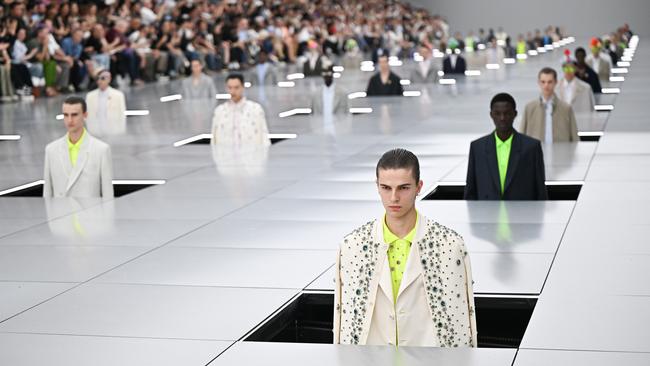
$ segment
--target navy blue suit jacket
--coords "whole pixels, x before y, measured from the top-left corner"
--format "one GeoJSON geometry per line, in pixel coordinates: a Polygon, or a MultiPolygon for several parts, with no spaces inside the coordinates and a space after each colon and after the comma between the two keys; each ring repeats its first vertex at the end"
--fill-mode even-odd
{"type": "Polygon", "coordinates": [[[544,200],[548,198],[545,183],[545,172],[542,148],[539,140],[515,132],[513,138],[505,182],[503,195],[501,194],[499,173],[494,132],[472,142],[470,148],[468,169],[464,196],[465,200],[544,200]]]}

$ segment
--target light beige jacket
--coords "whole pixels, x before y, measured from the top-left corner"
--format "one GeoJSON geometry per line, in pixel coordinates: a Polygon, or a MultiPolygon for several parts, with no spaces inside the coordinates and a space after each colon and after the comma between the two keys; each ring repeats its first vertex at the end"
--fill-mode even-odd
{"type": "Polygon", "coordinates": [[[556,93],[559,98],[571,106],[575,114],[591,113],[595,111],[595,98],[591,86],[587,83],[575,77],[573,81],[575,84],[575,89],[570,101],[566,99],[564,86],[565,80],[561,80],[556,87],[556,93]]]}
{"type": "Polygon", "coordinates": [[[113,198],[113,187],[112,182],[113,176],[111,150],[109,145],[93,137],[87,131],[80,148],[76,164],[73,168],[70,158],[67,140],[67,135],[47,145],[45,155],[43,197],[74,197],[78,198],[93,197],[113,198]]]}
{"type": "Polygon", "coordinates": [[[477,335],[470,261],[461,236],[449,229],[421,215],[414,240],[412,244],[397,299],[394,304],[390,270],[387,257],[388,244],[384,243],[382,218],[369,222],[345,237],[339,249],[335,271],[334,344],[384,345],[395,344],[397,331],[400,346],[431,346],[436,347],[477,346],[477,335]]]}
{"type": "Polygon", "coordinates": [[[85,99],[87,105],[88,117],[86,121],[86,127],[89,132],[97,136],[116,135],[126,133],[126,110],[125,97],[122,92],[111,87],[107,89],[108,95],[107,108],[108,114],[106,124],[100,123],[97,117],[99,89],[95,89],[87,94],[85,99]]]}
{"type": "MultiPolygon", "coordinates": [[[[553,109],[552,114],[553,126],[552,130],[553,142],[578,142],[579,140],[575,115],[571,106],[564,102],[555,95],[553,97],[553,109]]],[[[545,108],[540,97],[526,104],[519,131],[529,136],[539,140],[545,143],[545,130],[546,126],[545,115],[545,108]]]]}

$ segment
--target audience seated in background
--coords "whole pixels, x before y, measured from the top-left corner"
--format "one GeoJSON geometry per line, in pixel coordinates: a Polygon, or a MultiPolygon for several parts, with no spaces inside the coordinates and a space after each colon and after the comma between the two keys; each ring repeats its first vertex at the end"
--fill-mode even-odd
{"type": "Polygon", "coordinates": [[[401,78],[390,70],[388,55],[384,54],[378,58],[378,65],[379,71],[374,75],[370,79],[366,90],[367,96],[403,96],[403,88],[400,82],[401,78]]]}
{"type": "Polygon", "coordinates": [[[578,142],[577,127],[575,115],[570,105],[559,99],[555,93],[555,88],[557,84],[557,74],[555,70],[551,68],[545,67],[538,74],[538,84],[541,92],[541,96],[527,104],[521,122],[521,132],[527,135],[546,143],[559,142],[578,142]]]}
{"type": "Polygon", "coordinates": [[[556,93],[559,99],[570,105],[576,114],[586,113],[590,113],[594,111],[595,103],[594,95],[589,84],[579,79],[575,76],[576,68],[575,62],[571,61],[567,61],[562,66],[564,77],[558,84],[556,88],[556,93]]]}
{"type": "Polygon", "coordinates": [[[97,76],[97,89],[91,91],[86,95],[87,113],[86,125],[89,131],[95,136],[118,135],[126,132],[126,106],[124,93],[111,87],[112,76],[109,70],[101,70],[97,76]]]}
{"type": "Polygon", "coordinates": [[[318,92],[312,94],[310,107],[313,113],[326,115],[327,114],[348,113],[348,99],[347,95],[336,83],[334,79],[332,65],[323,70],[322,75],[324,83],[319,94],[318,92]]]}
{"type": "Polygon", "coordinates": [[[584,48],[578,47],[574,52],[575,57],[576,61],[576,76],[580,79],[588,83],[591,87],[594,94],[600,94],[602,91],[601,84],[599,78],[597,74],[586,62],[586,52],[584,48]]]}
{"type": "Polygon", "coordinates": [[[217,90],[212,78],[204,73],[203,72],[203,66],[198,59],[195,59],[190,62],[191,75],[182,81],[182,98],[190,100],[195,99],[201,99],[207,101],[212,101],[216,99],[217,90]]]}
{"type": "Polygon", "coordinates": [[[92,197],[113,198],[113,186],[112,181],[113,175],[111,150],[109,145],[92,136],[84,127],[85,120],[88,115],[84,99],[77,97],[69,97],[64,101],[62,109],[67,134],[61,138],[47,145],[45,151],[43,197],[72,197],[81,198],[92,197]]]}
{"type": "Polygon", "coordinates": [[[226,80],[226,87],[231,99],[219,105],[215,108],[212,125],[212,136],[211,143],[226,146],[231,146],[234,148],[260,146],[269,146],[270,142],[266,120],[264,111],[261,105],[244,97],[244,77],[240,74],[229,74],[226,80]]]}
{"type": "Polygon", "coordinates": [[[547,194],[545,183],[545,171],[543,153],[540,141],[519,133],[512,126],[517,115],[515,99],[507,93],[501,93],[494,96],[490,104],[490,115],[496,128],[493,132],[472,142],[470,147],[467,176],[464,196],[465,200],[547,200],[547,194]]]}

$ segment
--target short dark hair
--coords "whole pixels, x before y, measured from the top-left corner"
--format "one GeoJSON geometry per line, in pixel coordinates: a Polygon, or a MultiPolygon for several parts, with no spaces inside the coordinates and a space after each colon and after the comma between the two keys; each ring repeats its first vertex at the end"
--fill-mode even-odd
{"type": "Polygon", "coordinates": [[[376,177],[378,178],[380,169],[386,170],[387,169],[410,169],[417,183],[420,181],[420,170],[419,161],[416,155],[409,151],[401,148],[397,148],[388,151],[382,155],[376,166],[376,177]]]}
{"type": "Polygon", "coordinates": [[[78,96],[70,96],[65,99],[63,103],[64,104],[72,105],[79,104],[82,106],[82,112],[86,112],[87,111],[87,107],[86,103],[84,99],[78,96]]]}
{"type": "Polygon", "coordinates": [[[586,56],[586,50],[584,48],[580,47],[579,47],[575,49],[574,54],[575,55],[576,55],[580,52],[585,54],[586,56]]]}
{"type": "Polygon", "coordinates": [[[515,100],[510,94],[506,93],[500,93],[495,95],[492,99],[490,103],[490,109],[492,109],[495,103],[502,102],[506,102],[511,104],[513,108],[513,110],[516,110],[516,102],[515,100]]]}
{"type": "Polygon", "coordinates": [[[538,74],[538,79],[543,74],[550,74],[553,76],[554,80],[557,80],[557,73],[553,68],[547,67],[543,67],[538,74]]]}
{"type": "Polygon", "coordinates": [[[244,85],[244,77],[242,74],[238,73],[232,73],[227,76],[226,81],[227,82],[232,79],[237,79],[242,83],[240,84],[244,85]]]}

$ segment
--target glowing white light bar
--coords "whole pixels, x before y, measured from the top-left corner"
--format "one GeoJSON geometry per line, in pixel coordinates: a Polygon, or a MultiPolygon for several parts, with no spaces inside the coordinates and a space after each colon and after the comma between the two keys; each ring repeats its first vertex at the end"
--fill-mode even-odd
{"type": "Polygon", "coordinates": [[[389,58],[389,62],[392,61],[397,61],[400,59],[396,56],[390,56],[389,58]]]}
{"type": "Polygon", "coordinates": [[[59,114],[55,116],[56,120],[62,120],[64,119],[64,115],[63,114],[59,114]]]}
{"type": "Polygon", "coordinates": [[[626,79],[622,76],[610,76],[610,82],[622,82],[626,79]]]}
{"type": "Polygon", "coordinates": [[[632,57],[628,56],[622,56],[621,59],[621,61],[625,62],[629,62],[628,63],[632,61],[632,57]]]}
{"type": "Polygon", "coordinates": [[[505,40],[497,40],[497,45],[500,46],[505,46],[506,44],[505,40]]]}
{"type": "Polygon", "coordinates": [[[218,93],[220,94],[216,94],[216,99],[219,100],[227,100],[231,99],[231,95],[227,93],[218,93]]]}
{"type": "Polygon", "coordinates": [[[572,43],[575,42],[575,38],[572,36],[567,38],[568,43],[572,43]]]}
{"type": "Polygon", "coordinates": [[[622,61],[618,61],[617,64],[618,67],[629,67],[631,65],[630,62],[622,61]]]}
{"type": "Polygon", "coordinates": [[[245,82],[244,85],[245,88],[250,88],[252,85],[252,83],[250,82],[245,82]]]}
{"type": "Polygon", "coordinates": [[[361,66],[374,66],[374,65],[373,61],[366,60],[361,62],[361,66]]]}
{"type": "Polygon", "coordinates": [[[0,191],[0,196],[9,194],[18,191],[36,186],[44,184],[44,180],[39,180],[29,183],[25,184],[12,188],[6,190],[0,191]]]}
{"type": "Polygon", "coordinates": [[[616,74],[626,74],[628,73],[628,69],[626,68],[612,68],[611,71],[611,73],[616,74]]]}
{"type": "Polygon", "coordinates": [[[309,108],[297,108],[279,113],[279,117],[283,118],[299,114],[311,114],[312,110],[309,108]]]}
{"type": "Polygon", "coordinates": [[[389,65],[393,67],[399,67],[403,65],[403,62],[400,60],[391,60],[390,62],[389,60],[389,65]]]}
{"type": "Polygon", "coordinates": [[[333,71],[335,72],[339,72],[339,73],[344,71],[344,67],[342,66],[333,66],[333,71]]]}
{"type": "Polygon", "coordinates": [[[460,181],[446,181],[442,182],[440,181],[438,182],[437,182],[435,187],[434,188],[438,186],[462,186],[466,185],[466,182],[460,181]]]}
{"type": "Polygon", "coordinates": [[[486,47],[485,44],[478,44],[478,50],[485,50],[486,47]]]}
{"type": "Polygon", "coordinates": [[[465,48],[465,52],[467,53],[471,53],[475,50],[471,47],[467,46],[465,48]]]}
{"type": "Polygon", "coordinates": [[[374,66],[370,65],[362,65],[360,69],[361,71],[368,72],[373,72],[375,70],[374,66]]]}
{"type": "Polygon", "coordinates": [[[126,110],[125,112],[125,116],[144,116],[149,115],[149,110],[126,110]]]}
{"type": "Polygon", "coordinates": [[[525,54],[517,54],[516,57],[519,60],[525,60],[529,57],[525,54]]]}
{"type": "Polygon", "coordinates": [[[293,139],[297,138],[298,135],[297,134],[289,133],[283,133],[285,134],[279,133],[269,133],[267,135],[269,139],[293,139]]]}
{"type": "Polygon", "coordinates": [[[528,53],[528,55],[533,56],[537,56],[538,54],[539,53],[535,50],[529,50],[528,53]]]}
{"type": "Polygon", "coordinates": [[[413,58],[415,62],[420,62],[424,61],[424,57],[418,54],[414,54],[414,57],[413,58]]]}
{"type": "Polygon", "coordinates": [[[481,75],[481,71],[479,70],[466,70],[465,73],[466,76],[479,76],[481,75]]]}
{"type": "Polygon", "coordinates": [[[554,49],[554,46],[551,44],[547,44],[549,45],[545,45],[544,47],[546,50],[550,50],[549,51],[554,49]]]}
{"type": "Polygon", "coordinates": [[[456,80],[454,79],[439,79],[439,83],[442,85],[454,85],[456,84],[456,80]]]}
{"type": "Polygon", "coordinates": [[[504,58],[503,61],[504,64],[515,64],[516,61],[515,58],[504,58]]]}
{"type": "Polygon", "coordinates": [[[407,79],[404,79],[400,80],[400,85],[405,86],[409,86],[411,83],[411,81],[407,79]]]}
{"type": "Polygon", "coordinates": [[[112,184],[115,185],[129,185],[133,184],[144,185],[161,185],[166,183],[166,180],[112,180],[112,184]]]}
{"type": "Polygon", "coordinates": [[[205,133],[207,134],[201,134],[194,136],[178,141],[173,144],[174,147],[179,147],[199,140],[206,139],[211,139],[213,135],[205,133]]]}
{"type": "Polygon", "coordinates": [[[538,53],[545,53],[546,51],[547,50],[543,47],[538,47],[537,50],[538,53]]]}
{"type": "Polygon", "coordinates": [[[440,70],[437,72],[437,73],[439,77],[441,77],[445,75],[444,71],[440,70]]]}
{"type": "Polygon", "coordinates": [[[489,70],[495,70],[500,69],[500,65],[498,64],[486,64],[486,68],[489,70]]]}
{"type": "Polygon", "coordinates": [[[343,75],[340,73],[337,72],[333,73],[333,78],[339,78],[343,75]]]}
{"type": "Polygon", "coordinates": [[[437,49],[434,49],[432,53],[434,58],[443,58],[445,54],[437,49]]]}
{"type": "Polygon", "coordinates": [[[168,102],[182,99],[182,95],[180,94],[176,94],[172,95],[166,96],[160,98],[160,102],[168,102]]]}
{"type": "Polygon", "coordinates": [[[348,95],[348,99],[351,99],[364,98],[367,96],[366,92],[354,92],[349,94],[348,95]]]}
{"type": "Polygon", "coordinates": [[[578,136],[594,137],[599,136],[603,136],[605,132],[601,131],[584,131],[582,132],[578,132],[578,136]]]}
{"type": "Polygon", "coordinates": [[[584,185],[585,182],[583,181],[545,181],[545,185],[550,186],[554,186],[573,185],[584,185]]]}
{"type": "Polygon", "coordinates": [[[408,97],[418,97],[422,95],[421,91],[404,91],[403,94],[403,96],[408,97]]]}
{"type": "Polygon", "coordinates": [[[291,81],[281,81],[277,83],[277,86],[283,88],[295,87],[295,82],[291,81]]]}
{"type": "Polygon", "coordinates": [[[602,88],[601,92],[603,93],[601,94],[619,94],[620,92],[620,88],[602,88]]]}
{"type": "Polygon", "coordinates": [[[558,48],[561,46],[560,42],[554,42],[552,43],[553,47],[558,48]]]}
{"type": "Polygon", "coordinates": [[[349,108],[349,113],[354,114],[365,114],[372,113],[372,108],[368,107],[352,107],[354,108],[349,108]]]}
{"type": "Polygon", "coordinates": [[[597,111],[610,111],[614,110],[614,106],[612,105],[595,105],[594,109],[597,111]]]}
{"type": "Polygon", "coordinates": [[[0,141],[16,141],[21,139],[21,136],[19,135],[0,135],[0,141]]]}
{"type": "Polygon", "coordinates": [[[286,78],[288,79],[286,80],[293,80],[304,79],[305,77],[306,76],[302,73],[295,73],[291,74],[288,74],[286,78]]]}

